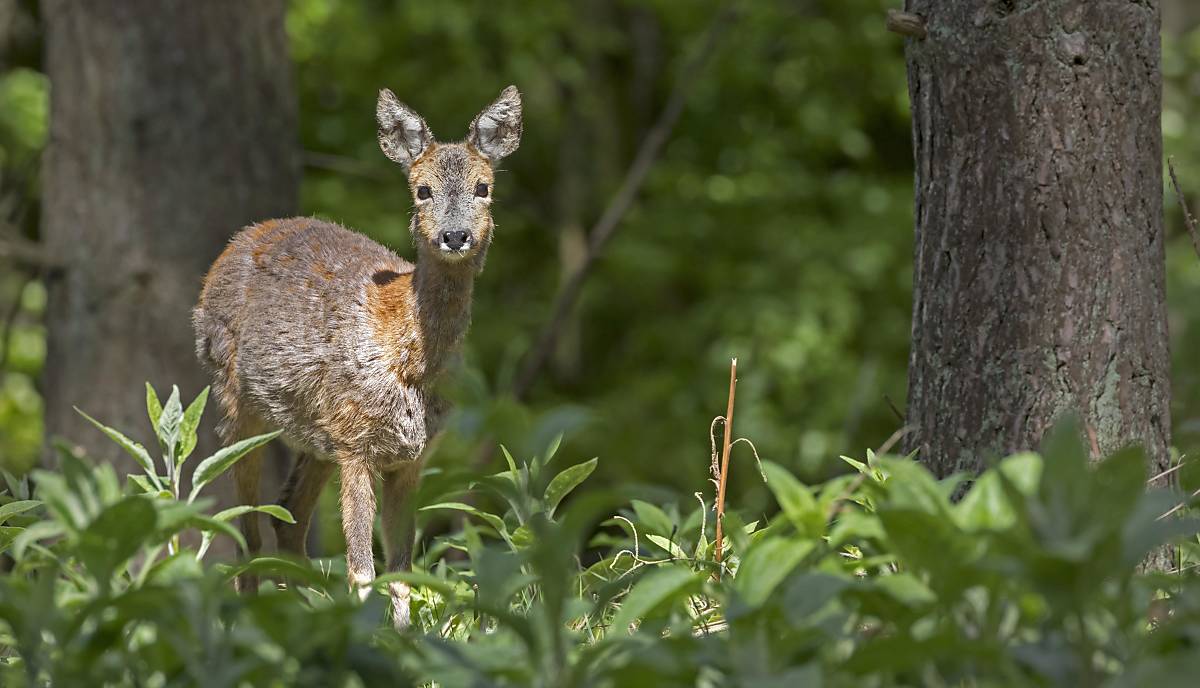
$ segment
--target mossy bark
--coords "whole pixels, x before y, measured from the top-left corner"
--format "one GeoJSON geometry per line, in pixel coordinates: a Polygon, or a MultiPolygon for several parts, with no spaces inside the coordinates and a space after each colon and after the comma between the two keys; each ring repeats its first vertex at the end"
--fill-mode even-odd
{"type": "Polygon", "coordinates": [[[914,304],[907,418],[914,430],[909,444],[936,473],[977,472],[996,456],[1036,447],[1047,428],[1065,411],[1079,416],[1098,455],[1132,444],[1145,446],[1152,474],[1167,467],[1170,435],[1167,320],[1165,308],[1161,114],[1160,15],[1157,0],[908,0],[906,10],[924,17],[928,38],[909,41],[907,52],[916,170],[914,304]]]}

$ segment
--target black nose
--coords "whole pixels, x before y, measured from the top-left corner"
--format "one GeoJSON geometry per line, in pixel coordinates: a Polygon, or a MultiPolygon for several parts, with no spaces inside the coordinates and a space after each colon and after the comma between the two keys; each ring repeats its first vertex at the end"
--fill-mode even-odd
{"type": "Polygon", "coordinates": [[[469,234],[465,231],[444,231],[441,236],[442,241],[450,250],[460,250],[468,241],[469,234]]]}

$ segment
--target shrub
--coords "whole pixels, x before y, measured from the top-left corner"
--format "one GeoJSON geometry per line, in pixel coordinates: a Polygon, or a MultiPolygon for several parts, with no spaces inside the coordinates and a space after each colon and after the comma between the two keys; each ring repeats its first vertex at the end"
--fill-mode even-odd
{"type": "MultiPolygon", "coordinates": [[[[1163,517],[1186,499],[1176,491],[1148,490],[1141,452],[1125,450],[1091,467],[1070,426],[1058,431],[1042,453],[1010,456],[979,477],[955,503],[961,479],[937,480],[911,458],[867,455],[864,461],[845,459],[856,471],[818,486],[805,486],[782,466],[764,461],[763,473],[780,509],[769,520],[745,523],[734,509],[726,513],[727,557],[714,564],[710,505],[657,505],[590,491],[567,498],[592,473],[597,459],[556,468],[557,443],[525,462],[505,453],[507,469],[490,476],[431,471],[422,514],[461,512],[467,519],[461,530],[430,539],[413,572],[382,575],[375,585],[400,578],[414,585],[413,630],[399,634],[384,624],[382,595],[361,604],[351,595],[338,559],[309,562],[269,556],[234,565],[204,560],[212,537],[241,538],[228,522],[240,508],[209,515],[203,487],[269,434],[231,446],[195,466],[192,493],[182,494],[179,478],[191,451],[205,395],[183,410],[176,390],[162,407],[151,389],[147,399],[166,475],[140,447],[109,427],[96,425],[137,458],[145,473],[120,483],[109,465],[94,465],[60,447],[61,471],[33,473],[32,483],[6,476],[7,494],[0,498],[0,548],[14,564],[0,579],[0,680],[5,685],[415,685],[644,686],[1143,685],[1180,680],[1200,667],[1194,647],[1200,636],[1200,587],[1188,572],[1141,572],[1141,561],[1164,543],[1194,541],[1198,523],[1186,511],[1163,517]],[[279,580],[256,596],[237,597],[230,579],[245,568],[279,580]],[[466,494],[494,498],[503,510],[470,505],[466,494]]],[[[286,521],[288,512],[270,505],[254,507],[286,521]]]]}

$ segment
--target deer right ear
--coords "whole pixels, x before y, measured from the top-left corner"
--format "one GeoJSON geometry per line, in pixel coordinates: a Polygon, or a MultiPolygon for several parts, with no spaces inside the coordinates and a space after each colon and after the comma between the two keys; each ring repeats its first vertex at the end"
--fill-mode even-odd
{"type": "Polygon", "coordinates": [[[389,89],[381,89],[377,104],[378,139],[381,149],[388,158],[402,165],[406,171],[412,164],[432,144],[432,136],[424,120],[416,113],[398,100],[389,89]]]}

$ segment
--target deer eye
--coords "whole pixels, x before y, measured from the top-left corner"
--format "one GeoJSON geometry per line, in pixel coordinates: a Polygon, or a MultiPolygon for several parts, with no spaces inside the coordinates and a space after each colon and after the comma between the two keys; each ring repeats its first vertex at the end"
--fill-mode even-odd
{"type": "Polygon", "coordinates": [[[476,184],[475,191],[475,196],[478,197],[483,198],[488,196],[489,190],[488,184],[481,182],[476,184]]]}
{"type": "Polygon", "coordinates": [[[423,200],[431,198],[431,190],[429,186],[426,185],[422,185],[417,188],[417,198],[423,200]]]}

